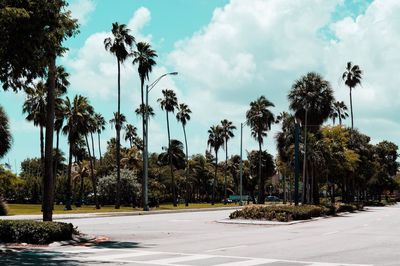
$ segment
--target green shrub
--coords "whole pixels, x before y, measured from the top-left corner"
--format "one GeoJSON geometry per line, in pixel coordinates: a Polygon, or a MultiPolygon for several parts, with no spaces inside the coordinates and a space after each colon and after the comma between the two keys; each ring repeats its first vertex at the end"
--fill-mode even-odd
{"type": "Polygon", "coordinates": [[[356,205],[342,203],[340,204],[335,208],[337,208],[336,212],[338,213],[343,212],[353,212],[359,209],[357,207],[356,205]]]}
{"type": "Polygon", "coordinates": [[[42,244],[47,244],[56,241],[72,240],[73,235],[77,233],[76,229],[71,224],[55,222],[22,221],[8,220],[0,220],[0,243],[19,243],[42,244]]]}
{"type": "Polygon", "coordinates": [[[382,202],[378,201],[368,201],[364,203],[366,207],[367,206],[369,206],[382,207],[386,205],[382,202]]]}
{"type": "Polygon", "coordinates": [[[8,207],[5,201],[3,201],[3,200],[0,196],[0,216],[6,216],[8,213],[8,207]]]}
{"type": "Polygon", "coordinates": [[[327,209],[322,207],[312,205],[294,206],[274,205],[270,206],[258,205],[252,206],[247,206],[230,214],[230,219],[235,219],[239,218],[246,219],[256,219],[260,220],[281,221],[287,222],[293,220],[305,220],[310,219],[313,217],[318,217],[326,213],[327,209]]]}

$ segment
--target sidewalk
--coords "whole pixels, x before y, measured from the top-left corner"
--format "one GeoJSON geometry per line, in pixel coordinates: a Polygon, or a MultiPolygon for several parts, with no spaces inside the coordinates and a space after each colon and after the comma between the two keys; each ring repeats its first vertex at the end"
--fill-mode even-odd
{"type": "MultiPolygon", "coordinates": [[[[235,206],[231,207],[226,207],[204,208],[190,208],[186,209],[166,210],[158,210],[142,211],[120,212],[110,212],[90,213],[68,214],[53,214],[53,220],[66,220],[75,219],[94,218],[107,217],[130,216],[144,215],[163,214],[181,213],[188,212],[206,212],[210,211],[231,210],[236,210],[241,208],[244,206],[235,206]]],[[[14,215],[12,216],[0,216],[0,220],[42,220],[42,215],[14,215]]]]}

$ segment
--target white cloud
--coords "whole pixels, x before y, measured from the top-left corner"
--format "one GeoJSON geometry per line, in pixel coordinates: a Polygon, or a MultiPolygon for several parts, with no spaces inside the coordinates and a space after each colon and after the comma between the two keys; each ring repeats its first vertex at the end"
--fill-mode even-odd
{"type": "Polygon", "coordinates": [[[84,25],[87,23],[91,13],[95,10],[95,5],[93,0],[72,0],[70,5],[69,7],[70,11],[71,9],[72,17],[78,19],[78,23],[82,25],[84,25]]]}
{"type": "MultiPolygon", "coordinates": [[[[231,0],[225,7],[215,9],[210,23],[188,38],[177,41],[173,50],[169,52],[166,62],[160,62],[151,75],[150,80],[170,71],[179,71],[179,76],[175,78],[168,77],[160,82],[150,96],[150,101],[157,113],[150,126],[151,149],[159,151],[162,144],[166,142],[164,114],[160,111],[156,100],[161,94],[161,89],[168,87],[177,91],[179,100],[188,104],[193,112],[191,120],[188,124],[189,146],[191,153],[205,152],[208,127],[225,118],[232,120],[237,126],[236,136],[231,143],[231,152],[238,152],[239,142],[239,125],[244,119],[249,102],[263,94],[275,104],[274,114],[288,109],[287,94],[294,80],[310,71],[320,72],[331,82],[338,100],[343,100],[348,104],[348,90],[340,80],[346,62],[350,60],[360,65],[364,72],[363,84],[354,91],[354,103],[355,125],[365,133],[373,136],[375,141],[396,136],[393,132],[400,124],[397,117],[400,110],[398,102],[400,77],[397,73],[397,67],[400,63],[399,45],[400,39],[400,2],[395,0],[375,0],[364,13],[355,18],[347,17],[332,23],[332,15],[338,6],[344,4],[343,0],[332,1],[318,0],[293,1],[289,0],[253,0],[249,1],[231,0]],[[320,28],[330,28],[336,39],[321,37],[320,28]],[[372,132],[373,127],[388,129],[372,132]],[[368,126],[369,118],[375,127],[368,126]]],[[[67,58],[66,63],[72,70],[72,88],[78,92],[86,93],[103,104],[114,105],[116,94],[116,59],[104,50],[103,39],[110,34],[104,32],[91,35],[74,58],[67,58]]],[[[131,114],[141,99],[136,67],[129,60],[122,69],[122,109],[131,114]]],[[[152,41],[153,36],[143,33],[151,18],[151,12],[143,7],[135,11],[132,17],[127,23],[137,41],[152,41]]],[[[173,137],[183,139],[180,125],[171,119],[173,137]]],[[[273,153],[275,149],[273,137],[276,127],[268,136],[265,147],[273,153]]],[[[245,128],[244,144],[246,149],[257,148],[245,128]]],[[[140,130],[139,118],[136,124],[140,130]]]]}
{"type": "MultiPolygon", "coordinates": [[[[362,120],[374,118],[375,126],[390,129],[394,128],[376,117],[385,117],[398,126],[400,122],[396,117],[400,111],[400,105],[398,105],[400,77],[397,73],[400,62],[399,46],[400,38],[400,2],[395,0],[384,0],[374,1],[365,12],[356,18],[346,17],[339,21],[332,23],[332,14],[339,5],[343,5],[343,1],[309,0],[305,1],[275,0],[266,1],[262,0],[245,1],[231,0],[225,7],[216,9],[209,24],[189,38],[177,42],[174,50],[169,55],[168,65],[182,73],[180,85],[191,89],[185,90],[185,95],[204,131],[206,127],[224,118],[232,119],[238,125],[243,119],[249,102],[259,96],[264,95],[277,105],[273,110],[276,114],[287,109],[287,93],[294,80],[310,71],[321,72],[332,84],[337,98],[348,103],[348,90],[340,80],[346,62],[350,60],[360,65],[364,72],[363,84],[354,91],[354,103],[355,125],[367,134],[374,135],[374,139],[391,138],[393,134],[385,135],[385,130],[376,135],[362,120]],[[338,39],[328,40],[321,37],[320,29],[329,26],[338,39]]],[[[274,144],[270,136],[266,143],[269,150],[274,150],[274,144]]],[[[238,145],[238,137],[232,141],[238,145]]]]}

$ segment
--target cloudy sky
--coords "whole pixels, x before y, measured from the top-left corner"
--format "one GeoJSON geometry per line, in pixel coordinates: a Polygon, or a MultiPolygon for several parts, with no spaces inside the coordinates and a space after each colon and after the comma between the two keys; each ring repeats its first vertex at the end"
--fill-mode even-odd
{"type": "MultiPolygon", "coordinates": [[[[276,114],[288,109],[287,94],[294,80],[311,71],[318,72],[331,82],[337,99],[349,103],[348,89],[344,85],[340,78],[348,60],[359,65],[364,72],[362,86],[355,89],[353,98],[355,127],[371,137],[374,144],[384,139],[390,140],[400,145],[400,88],[400,77],[398,69],[400,62],[400,0],[198,0],[194,1],[178,0],[70,0],[70,8],[74,17],[80,19],[80,34],[66,43],[70,50],[58,63],[64,65],[71,75],[70,98],[79,93],[88,97],[96,110],[102,113],[108,121],[116,109],[117,71],[115,58],[104,49],[103,41],[110,33],[112,22],[117,21],[128,25],[137,41],[149,41],[158,54],[157,65],[150,77],[150,82],[166,72],[177,71],[179,75],[164,79],[151,92],[150,103],[156,111],[156,117],[150,122],[150,151],[159,151],[167,142],[165,117],[157,102],[163,88],[170,88],[176,91],[179,101],[188,104],[193,111],[192,118],[187,126],[190,153],[202,153],[206,150],[207,131],[210,126],[226,118],[234,122],[237,127],[244,121],[249,102],[264,94],[276,106],[271,110],[276,114]]],[[[1,92],[2,103],[10,117],[14,140],[13,150],[2,160],[18,167],[22,159],[39,155],[39,130],[25,121],[21,111],[25,95],[1,92]]],[[[133,113],[140,101],[140,84],[136,68],[129,59],[122,68],[122,111],[127,117],[129,122],[140,128],[140,119],[133,113]]],[[[268,136],[264,147],[271,153],[275,153],[274,135],[279,126],[275,126],[268,136]]],[[[250,137],[248,128],[244,128],[244,146],[248,151],[256,147],[256,142],[250,137]]],[[[182,127],[172,118],[172,138],[183,140],[182,127]]],[[[239,128],[228,149],[233,153],[239,153],[239,128]]],[[[116,134],[108,125],[102,137],[103,150],[108,139],[116,134]]],[[[67,150],[64,138],[62,147],[67,150]]],[[[350,119],[344,122],[349,125],[350,119]]]]}

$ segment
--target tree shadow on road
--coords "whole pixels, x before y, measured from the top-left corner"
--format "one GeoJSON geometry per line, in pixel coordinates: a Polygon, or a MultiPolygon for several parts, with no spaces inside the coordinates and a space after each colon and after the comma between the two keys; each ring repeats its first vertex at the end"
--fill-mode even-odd
{"type": "Polygon", "coordinates": [[[94,248],[107,248],[116,249],[135,248],[139,248],[140,246],[140,244],[136,242],[129,242],[111,241],[103,241],[105,242],[96,243],[98,244],[91,246],[94,248]]]}
{"type": "Polygon", "coordinates": [[[46,251],[40,250],[25,250],[21,251],[15,250],[8,250],[4,251],[0,251],[0,265],[14,266],[25,265],[45,265],[55,266],[57,265],[70,266],[83,265],[80,262],[73,259],[73,254],[65,254],[57,252],[46,251]]]}

